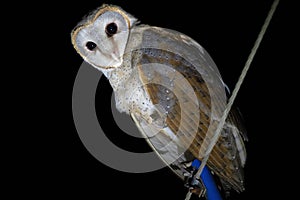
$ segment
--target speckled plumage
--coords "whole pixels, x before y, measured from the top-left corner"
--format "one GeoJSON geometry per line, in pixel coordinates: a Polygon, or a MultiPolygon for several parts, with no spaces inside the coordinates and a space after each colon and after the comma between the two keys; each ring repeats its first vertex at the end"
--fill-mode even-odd
{"type": "MultiPolygon", "coordinates": [[[[77,26],[72,33],[72,41],[75,48],[82,57],[93,66],[101,70],[107,77],[114,90],[117,110],[131,115],[142,134],[146,136],[149,144],[157,153],[162,160],[172,167],[171,168],[179,177],[183,178],[180,163],[188,161],[194,158],[202,159],[207,146],[217,127],[218,122],[225,108],[227,99],[224,85],[217,67],[206,51],[197,43],[186,35],[172,30],[144,25],[135,25],[136,19],[118,7],[104,5],[77,26]],[[113,23],[120,24],[121,31],[112,37],[107,37],[101,28],[105,27],[105,23],[113,23]],[[84,46],[85,42],[93,40],[101,49],[96,49],[97,52],[89,52],[84,46]],[[105,14],[109,19],[97,19],[105,14]]],[[[220,179],[226,188],[232,188],[239,192],[244,189],[243,180],[243,169],[246,159],[246,153],[243,141],[244,134],[238,115],[232,112],[229,116],[220,137],[209,158],[207,165],[220,179]]]]}

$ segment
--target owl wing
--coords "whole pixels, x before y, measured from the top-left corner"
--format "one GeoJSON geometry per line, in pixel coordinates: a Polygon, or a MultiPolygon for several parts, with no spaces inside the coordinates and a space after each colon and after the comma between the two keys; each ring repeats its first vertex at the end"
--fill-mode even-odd
{"type": "MultiPolygon", "coordinates": [[[[137,69],[141,83],[143,84],[146,95],[151,99],[155,111],[151,117],[152,123],[134,114],[131,115],[142,133],[147,137],[147,141],[163,161],[167,163],[178,176],[183,177],[179,170],[181,162],[189,161],[195,158],[201,160],[213,136],[226,105],[227,100],[224,85],[219,72],[215,64],[206,51],[198,44],[190,38],[180,33],[171,30],[154,27],[144,26],[139,26],[131,32],[129,47],[133,66],[137,69]],[[138,37],[140,42],[136,42],[138,37]]],[[[231,113],[225,124],[220,137],[217,143],[213,149],[208,160],[207,165],[220,179],[225,186],[239,191],[243,191],[243,174],[242,169],[245,163],[246,157],[246,153],[239,122],[238,115],[231,113]]]]}

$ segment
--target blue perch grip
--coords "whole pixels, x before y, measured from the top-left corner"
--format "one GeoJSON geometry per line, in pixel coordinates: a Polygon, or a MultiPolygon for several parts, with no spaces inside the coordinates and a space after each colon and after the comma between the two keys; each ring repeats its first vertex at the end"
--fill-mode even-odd
{"type": "MultiPolygon", "coordinates": [[[[201,179],[206,188],[207,199],[210,200],[222,200],[222,198],[213,178],[212,175],[207,167],[208,166],[205,166],[200,176],[201,179]]],[[[199,168],[202,162],[197,159],[196,159],[192,162],[192,166],[196,168],[196,169],[200,169],[199,168]]]]}

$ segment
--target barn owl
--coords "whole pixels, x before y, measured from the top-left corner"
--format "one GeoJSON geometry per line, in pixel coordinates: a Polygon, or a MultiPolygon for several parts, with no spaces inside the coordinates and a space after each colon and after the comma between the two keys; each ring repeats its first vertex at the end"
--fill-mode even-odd
{"type": "MultiPolygon", "coordinates": [[[[107,77],[114,91],[116,106],[119,112],[127,113],[133,120],[141,133],[156,153],[170,168],[174,173],[184,180],[187,175],[189,163],[195,159],[202,160],[213,136],[227,103],[226,87],[214,62],[204,48],[191,38],[186,35],[176,31],[164,28],[141,24],[134,16],[126,12],[120,7],[112,5],[103,5],[91,13],[85,18],[72,30],[71,37],[73,46],[83,59],[91,65],[99,70],[107,77]]],[[[222,187],[226,190],[232,189],[240,192],[244,190],[244,182],[243,170],[246,160],[246,152],[244,143],[247,139],[238,113],[232,110],[228,117],[221,134],[208,159],[207,166],[220,181],[222,187]]]]}

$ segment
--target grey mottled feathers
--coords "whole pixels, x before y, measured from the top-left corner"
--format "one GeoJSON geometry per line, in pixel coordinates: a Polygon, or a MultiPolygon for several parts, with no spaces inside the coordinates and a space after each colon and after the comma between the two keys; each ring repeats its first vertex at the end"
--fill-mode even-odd
{"type": "MultiPolygon", "coordinates": [[[[154,149],[160,154],[165,161],[169,164],[168,160],[172,161],[171,157],[163,156],[164,152],[162,149],[166,143],[173,141],[178,141],[177,148],[164,149],[167,151],[184,155],[179,149],[186,149],[196,158],[201,160],[204,152],[209,143],[209,140],[213,135],[226,104],[226,97],[224,85],[218,70],[206,51],[191,39],[184,35],[171,30],[157,28],[155,27],[141,26],[132,31],[131,38],[142,37],[142,46],[133,47],[129,47],[132,51],[129,59],[133,59],[135,63],[133,67],[138,68],[141,81],[145,83],[147,91],[154,105],[160,107],[160,116],[166,115],[165,126],[169,128],[162,131],[149,141],[154,149]],[[174,91],[180,94],[184,95],[185,101],[192,101],[187,93],[190,89],[182,87],[181,80],[171,79],[172,73],[164,71],[160,68],[146,68],[149,63],[159,63],[167,66],[182,74],[192,88],[196,95],[197,102],[189,102],[195,106],[188,105],[183,107],[174,91]],[[190,133],[194,131],[194,127],[198,127],[195,137],[190,141],[191,135],[190,133]],[[200,115],[200,121],[194,120],[196,115],[200,115]],[[192,109],[199,106],[199,110],[192,109]],[[158,82],[164,84],[152,84],[158,82]],[[173,137],[170,133],[170,131],[174,133],[173,137]],[[178,140],[174,140],[174,134],[178,140]],[[185,144],[192,144],[187,147],[185,144]],[[159,145],[159,141],[163,143],[159,145]]],[[[244,129],[241,129],[240,121],[237,113],[232,112],[229,116],[223,130],[220,138],[213,150],[208,161],[208,165],[211,170],[220,177],[222,181],[230,187],[238,191],[244,190],[243,181],[243,168],[246,158],[246,153],[242,137],[244,129]]],[[[147,132],[150,129],[143,129],[147,132]]]]}

